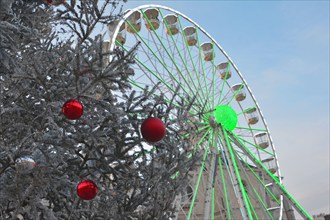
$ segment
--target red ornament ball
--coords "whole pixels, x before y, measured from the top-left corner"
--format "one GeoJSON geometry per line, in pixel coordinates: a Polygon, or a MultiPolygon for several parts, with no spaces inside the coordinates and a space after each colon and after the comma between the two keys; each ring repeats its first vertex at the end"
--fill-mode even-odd
{"type": "Polygon", "coordinates": [[[86,200],[92,200],[96,195],[98,191],[98,187],[97,186],[93,181],[89,180],[84,180],[80,182],[77,187],[77,194],[81,199],[86,200]]]}
{"type": "Polygon", "coordinates": [[[151,117],[146,119],[145,119],[141,125],[141,133],[144,139],[148,141],[149,142],[157,142],[159,141],[165,136],[166,132],[166,127],[164,123],[159,118],[151,117]]]}
{"type": "Polygon", "coordinates": [[[43,0],[46,4],[51,5],[57,6],[62,4],[65,3],[65,0],[43,0]]]}
{"type": "Polygon", "coordinates": [[[77,100],[73,99],[71,99],[64,103],[64,104],[62,108],[62,112],[65,116],[67,118],[71,120],[75,120],[80,118],[82,116],[83,112],[83,107],[81,102],[77,100]]]}

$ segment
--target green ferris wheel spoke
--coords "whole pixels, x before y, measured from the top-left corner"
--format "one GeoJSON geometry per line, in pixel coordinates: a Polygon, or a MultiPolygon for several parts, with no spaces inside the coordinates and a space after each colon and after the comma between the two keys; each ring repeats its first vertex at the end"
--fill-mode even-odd
{"type": "MultiPolygon", "coordinates": [[[[180,18],[181,17],[178,17],[178,21],[179,21],[180,28],[182,31],[184,38],[184,40],[186,44],[188,51],[190,59],[192,65],[198,81],[199,86],[200,85],[202,85],[200,78],[200,76],[199,71],[197,71],[194,59],[193,58],[190,47],[187,42],[187,39],[185,34],[183,30],[182,24],[180,18]]],[[[198,90],[200,90],[202,94],[202,95],[205,99],[209,96],[206,94],[205,96],[204,91],[202,88],[198,88],[198,90]]]]}
{"type": "Polygon", "coordinates": [[[248,201],[248,197],[244,187],[242,181],[239,170],[236,160],[234,152],[233,147],[232,147],[228,137],[227,132],[224,128],[220,128],[222,129],[222,133],[224,137],[228,148],[230,159],[232,162],[233,167],[234,165],[234,171],[239,185],[240,191],[242,194],[244,204],[247,212],[247,216],[243,216],[245,217],[248,217],[249,219],[253,219],[251,211],[251,208],[248,201]]]}
{"type": "MultiPolygon", "coordinates": [[[[263,188],[269,192],[279,205],[279,201],[276,198],[275,196],[268,188],[258,175],[250,166],[247,162],[246,164],[248,165],[246,166],[249,170],[259,182],[263,187],[263,188]]],[[[252,184],[249,185],[252,187],[253,191],[257,197],[257,201],[261,204],[270,219],[274,219],[272,215],[268,210],[267,206],[266,205],[261,197],[261,196],[252,184]]],[[[240,160],[243,161],[244,161],[242,157],[238,154],[237,154],[240,160]]],[[[248,176],[247,174],[246,176],[248,176]]]]}
{"type": "Polygon", "coordinates": [[[239,115],[240,115],[245,113],[257,107],[255,106],[250,108],[249,108],[239,113],[236,114],[239,115]]]}
{"type": "MultiPolygon", "coordinates": [[[[248,155],[253,162],[258,166],[262,168],[262,170],[275,184],[278,188],[279,189],[283,192],[283,196],[285,196],[291,203],[301,215],[308,219],[310,219],[312,220],[312,218],[304,209],[289,193],[280,182],[265,166],[250,150],[250,149],[241,144],[240,140],[238,138],[234,140],[238,141],[237,142],[238,147],[241,147],[244,152],[245,150],[246,155],[248,155]]],[[[236,137],[236,135],[232,133],[230,133],[231,136],[236,137]]]]}
{"type": "Polygon", "coordinates": [[[231,99],[227,105],[231,105],[230,104],[234,99],[237,94],[239,94],[239,92],[243,89],[244,85],[243,82],[237,91],[235,91],[235,92],[231,99]]]}
{"type": "MultiPolygon", "coordinates": [[[[210,94],[210,91],[206,90],[208,89],[207,83],[206,85],[207,80],[205,72],[204,63],[203,58],[202,60],[203,55],[202,48],[200,46],[200,40],[199,38],[198,29],[196,29],[196,33],[197,43],[199,46],[199,59],[201,66],[204,78],[204,82],[205,86],[206,94],[210,94]]],[[[210,107],[211,102],[210,104],[209,102],[209,109],[213,107],[211,105],[210,107]]],[[[212,49],[213,51],[215,50],[213,49],[212,49]]],[[[199,75],[201,74],[196,74],[199,75]]]]}
{"type": "Polygon", "coordinates": [[[199,175],[197,181],[194,193],[190,206],[189,212],[188,215],[187,220],[190,220],[193,210],[194,205],[197,195],[199,187],[199,186],[203,172],[207,156],[209,150],[210,144],[211,139],[209,139],[205,151],[203,158],[202,165],[200,169],[199,175]]]}
{"type": "Polygon", "coordinates": [[[219,99],[218,100],[217,105],[220,105],[222,96],[224,92],[224,87],[227,82],[227,78],[229,73],[230,66],[230,62],[228,62],[228,65],[226,69],[226,74],[224,80],[222,81],[221,90],[219,95],[219,99]]]}
{"type": "MultiPolygon", "coordinates": [[[[182,57],[182,56],[178,47],[175,40],[173,39],[173,35],[171,35],[172,41],[184,65],[186,70],[190,77],[191,82],[193,82],[194,90],[191,86],[191,83],[188,82],[186,78],[182,73],[176,62],[173,57],[167,49],[165,44],[164,44],[162,40],[156,31],[153,29],[153,34],[154,32],[156,36],[159,42],[160,42],[168,56],[171,60],[173,64],[174,64],[177,71],[181,76],[191,92],[193,93],[199,91],[196,86],[193,79],[192,78],[189,70],[186,63],[182,57]]],[[[152,28],[153,28],[153,27],[150,22],[150,21],[143,11],[142,13],[144,17],[152,28]]],[[[167,23],[165,20],[165,24],[168,29],[167,23]]],[[[159,10],[160,13],[163,17],[161,10],[159,10]]],[[[199,102],[201,101],[199,100],[198,100],[199,102]]],[[[193,95],[195,95],[194,93],[193,95]]],[[[200,104],[202,104],[201,102],[200,104]]],[[[155,44],[156,46],[156,43],[155,44]]]]}
{"type": "Polygon", "coordinates": [[[204,142],[206,138],[210,133],[211,131],[211,127],[208,127],[208,129],[204,134],[202,137],[194,147],[192,151],[194,152],[188,154],[188,158],[189,158],[193,155],[191,154],[194,153],[197,151],[197,147],[201,145],[203,141],[204,142]]]}
{"type": "MultiPolygon", "coordinates": [[[[186,101],[189,101],[185,99],[186,98],[180,95],[181,94],[176,93],[176,89],[171,87],[166,81],[159,76],[160,75],[156,73],[144,64],[145,63],[136,57],[135,58],[135,59],[138,63],[140,65],[143,67],[154,76],[164,85],[171,91],[175,94],[182,99],[186,101]]],[[[134,85],[138,85],[139,88],[142,88],[142,85],[138,84],[135,81],[134,85]]],[[[127,53],[129,50],[123,46],[122,47],[127,53]]],[[[198,112],[194,105],[191,106],[196,109],[193,110],[196,110],[198,112]]],[[[120,44],[119,40],[118,42],[117,40],[116,42],[120,44]]],[[[130,82],[133,82],[131,79],[130,82]]],[[[156,84],[155,81],[154,84],[156,84]]],[[[142,71],[142,68],[141,69],[142,71]]]]}
{"type": "MultiPolygon", "coordinates": [[[[215,106],[215,83],[216,85],[215,81],[216,69],[215,63],[215,60],[216,59],[212,59],[212,86],[211,84],[212,88],[212,104],[210,105],[215,106]]],[[[215,57],[215,51],[214,49],[212,50],[213,52],[213,58],[215,57]]],[[[212,42],[212,47],[213,49],[214,47],[214,42],[212,42]]]]}
{"type": "MultiPolygon", "coordinates": [[[[168,68],[164,62],[163,64],[163,62],[152,48],[148,44],[135,29],[133,25],[128,21],[126,21],[129,26],[135,31],[136,36],[140,37],[139,38],[144,44],[152,53],[158,61],[166,70],[170,75],[173,80],[178,84],[176,85],[180,85],[180,88],[182,88],[186,95],[187,94],[189,97],[189,93],[186,89],[178,80],[168,68]]],[[[173,60],[171,61],[175,63],[175,61],[173,60]]],[[[190,96],[191,100],[193,97],[190,96]]],[[[167,51],[165,47],[164,49],[167,51]]],[[[159,75],[158,78],[160,78],[159,75]]]]}
{"type": "MultiPolygon", "coordinates": [[[[128,79],[128,82],[133,85],[142,90],[146,89],[145,88],[145,87],[130,79],[128,79]]],[[[184,109],[183,106],[177,103],[174,102],[170,102],[172,101],[166,98],[163,99],[168,103],[171,103],[176,107],[180,109],[184,109]]],[[[151,94],[157,97],[159,97],[159,94],[151,94]]],[[[188,112],[192,114],[194,113],[190,112],[188,112]]]]}
{"type": "Polygon", "coordinates": [[[228,192],[226,184],[226,180],[224,174],[224,170],[222,166],[222,163],[220,155],[220,147],[218,147],[218,155],[219,155],[218,159],[219,167],[221,175],[222,182],[224,195],[225,195],[226,207],[227,213],[229,220],[233,219],[232,218],[231,213],[231,207],[230,205],[228,196],[227,192],[228,192]]]}
{"type": "MultiPolygon", "coordinates": [[[[258,149],[259,150],[260,150],[266,153],[267,154],[272,155],[270,156],[274,156],[274,153],[272,153],[268,151],[265,149],[264,149],[257,145],[246,140],[245,139],[238,136],[236,136],[237,138],[246,143],[258,149]]],[[[233,140],[231,137],[229,138],[232,140],[233,140]]]]}
{"type": "Polygon", "coordinates": [[[258,131],[267,132],[267,130],[265,129],[257,128],[243,127],[237,126],[236,129],[250,130],[251,132],[251,130],[258,131]]]}
{"type": "MultiPolygon", "coordinates": [[[[165,51],[170,58],[172,63],[174,64],[178,72],[181,73],[181,72],[175,62],[173,57],[170,54],[166,48],[166,46],[163,42],[161,38],[155,30],[150,21],[143,11],[142,12],[142,13],[145,19],[151,27],[153,30],[153,32],[151,33],[154,33],[160,43],[160,47],[161,45],[165,50],[165,51]]],[[[191,87],[190,86],[190,82],[189,84],[183,75],[182,76],[183,78],[188,87],[189,87],[190,91],[193,91],[191,87]]],[[[154,39],[153,37],[152,38],[158,51],[160,52],[160,50],[157,46],[157,44],[154,39]]],[[[181,52],[177,49],[179,53],[181,52]]],[[[174,39],[173,42],[175,43],[174,39]]],[[[150,35],[153,36],[153,35],[152,34],[150,35]]],[[[164,61],[163,61],[164,63],[166,62],[164,61]]],[[[177,48],[176,44],[175,45],[177,48]]],[[[164,57],[163,55],[162,58],[164,57]]],[[[181,54],[180,55],[181,57],[181,54]]]]}
{"type": "Polygon", "coordinates": [[[210,126],[208,125],[205,126],[200,128],[195,131],[197,132],[192,133],[188,133],[181,136],[182,138],[186,138],[190,136],[195,135],[195,134],[207,129],[211,130],[210,129],[210,126]]]}
{"type": "Polygon", "coordinates": [[[212,213],[211,219],[214,220],[215,218],[215,189],[213,184],[212,189],[212,209],[211,213],[212,213]]]}

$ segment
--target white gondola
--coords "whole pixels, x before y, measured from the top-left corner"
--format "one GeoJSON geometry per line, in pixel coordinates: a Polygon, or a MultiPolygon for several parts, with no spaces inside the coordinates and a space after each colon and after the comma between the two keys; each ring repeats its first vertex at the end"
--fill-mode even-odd
{"type": "Polygon", "coordinates": [[[254,108],[247,109],[244,114],[245,114],[247,121],[247,123],[251,125],[256,124],[259,120],[259,118],[257,114],[257,110],[256,107],[252,107],[254,108]]]}
{"type": "Polygon", "coordinates": [[[160,22],[158,18],[159,12],[158,10],[154,8],[151,8],[144,11],[144,16],[145,24],[148,30],[153,31],[153,30],[157,30],[159,28],[160,22]]]}
{"type": "MultiPolygon", "coordinates": [[[[127,18],[126,27],[127,32],[135,34],[141,30],[141,12],[137,11],[135,11],[127,18]]],[[[129,10],[125,12],[126,14],[129,10]]]]}
{"type": "Polygon", "coordinates": [[[209,61],[213,60],[214,57],[213,44],[209,42],[206,42],[202,44],[201,47],[203,53],[203,57],[205,61],[209,61]]]}
{"type": "Polygon", "coordinates": [[[232,86],[231,89],[234,94],[236,102],[237,101],[243,101],[246,97],[244,86],[244,84],[236,84],[232,86]]]}
{"type": "MultiPolygon", "coordinates": [[[[125,24],[123,23],[119,29],[119,31],[116,37],[116,43],[118,44],[124,45],[126,41],[126,35],[125,24]]],[[[110,38],[111,40],[114,34],[115,29],[117,26],[119,22],[119,20],[115,20],[111,22],[107,25],[107,27],[109,32],[110,38]]]]}
{"type": "Polygon", "coordinates": [[[266,132],[262,132],[260,133],[256,133],[258,134],[254,135],[255,141],[258,146],[264,149],[268,147],[269,145],[269,141],[268,136],[266,132]]]}
{"type": "Polygon", "coordinates": [[[178,27],[178,18],[177,16],[173,14],[168,14],[170,15],[165,16],[163,21],[165,26],[166,32],[169,35],[174,35],[178,33],[179,32],[178,27]]]}
{"type": "Polygon", "coordinates": [[[183,31],[186,37],[187,44],[190,46],[192,46],[196,45],[197,42],[196,31],[195,27],[191,26],[184,28],[184,30],[183,31]]]}
{"type": "Polygon", "coordinates": [[[229,63],[228,62],[224,62],[219,64],[216,66],[216,69],[222,80],[226,80],[230,78],[232,74],[231,71],[229,67],[229,63]]]}
{"type": "Polygon", "coordinates": [[[274,157],[272,157],[262,160],[263,163],[272,174],[275,174],[277,170],[276,168],[275,159],[274,157]]]}

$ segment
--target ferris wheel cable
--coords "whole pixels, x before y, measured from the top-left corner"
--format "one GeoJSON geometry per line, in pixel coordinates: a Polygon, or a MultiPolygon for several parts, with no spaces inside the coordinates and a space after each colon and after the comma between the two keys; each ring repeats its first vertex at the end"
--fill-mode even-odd
{"type": "Polygon", "coordinates": [[[222,167],[222,161],[220,155],[220,149],[219,147],[217,148],[218,152],[218,156],[219,154],[218,159],[219,167],[220,171],[223,184],[223,188],[226,202],[226,207],[228,207],[227,210],[227,214],[229,218],[229,220],[233,219],[231,217],[231,211],[229,210],[231,210],[230,206],[231,208],[229,201],[227,193],[226,180],[224,174],[224,169],[222,167]]]}
{"type": "MultiPolygon", "coordinates": [[[[179,85],[181,85],[181,88],[187,93],[185,94],[189,94],[185,89],[185,87],[176,79],[168,68],[165,64],[164,59],[163,61],[159,58],[154,50],[147,44],[146,43],[142,37],[141,37],[139,33],[136,33],[136,34],[139,38],[139,39],[143,41],[144,43],[157,59],[163,66],[168,72],[171,76],[172,79],[179,85]]],[[[176,63],[171,55],[166,48],[166,47],[163,42],[162,42],[156,32],[156,35],[158,38],[163,47],[175,66],[178,71],[179,69],[176,63]]],[[[191,88],[189,83],[187,83],[186,79],[183,77],[190,90],[193,91],[191,88]]],[[[130,28],[135,29],[133,25],[128,21],[125,21],[132,27],[130,28]]]]}
{"type": "MultiPolygon", "coordinates": [[[[246,216],[246,211],[244,211],[240,204],[244,204],[241,200],[242,196],[240,193],[241,191],[239,187],[235,187],[238,185],[237,180],[235,182],[236,175],[232,166],[230,166],[229,161],[230,156],[228,155],[228,151],[225,151],[227,146],[225,138],[221,137],[224,135],[219,135],[218,140],[221,144],[219,145],[218,150],[221,150],[222,157],[224,161],[231,185],[234,192],[235,197],[237,201],[237,204],[241,207],[239,208],[242,216],[246,216]],[[222,146],[222,148],[219,147],[222,146]]],[[[231,207],[229,204],[229,208],[231,207]]]]}
{"type": "MultiPolygon", "coordinates": [[[[183,58],[181,54],[179,49],[178,48],[176,41],[174,39],[172,34],[170,34],[172,39],[172,41],[175,47],[179,53],[179,55],[184,66],[190,78],[190,80],[193,84],[195,88],[195,91],[197,91],[197,95],[200,90],[197,87],[195,83],[195,80],[193,79],[186,62],[183,58]]],[[[195,73],[197,73],[195,65],[192,58],[190,49],[188,46],[187,48],[190,55],[190,59],[194,67],[195,73]]],[[[202,94],[205,100],[208,97],[204,94],[204,90],[201,90],[202,94]]],[[[168,28],[170,32],[171,31],[167,23],[165,19],[165,24],[167,29],[168,28]]],[[[197,76],[197,77],[199,85],[201,85],[200,79],[198,75],[197,76]]],[[[185,78],[186,77],[183,77],[187,85],[189,85],[189,84],[185,78]]],[[[160,9],[160,13],[163,19],[164,19],[164,17],[160,9]]],[[[171,56],[173,63],[176,63],[173,59],[171,56]]],[[[184,32],[183,35],[186,39],[184,32]]],[[[157,32],[155,32],[156,34],[157,36],[157,32]]],[[[167,34],[166,37],[168,37],[167,34]]],[[[178,71],[180,71],[179,68],[178,71]]]]}
{"type": "MultiPolygon", "coordinates": [[[[184,91],[187,95],[189,94],[187,90],[182,85],[173,75],[172,73],[168,68],[162,61],[150,46],[144,41],[142,37],[140,37],[139,33],[136,33],[137,37],[138,35],[139,37],[148,48],[151,52],[152,50],[153,55],[156,57],[160,64],[162,64],[167,71],[171,76],[172,80],[173,78],[174,80],[184,91]]],[[[135,29],[133,25],[128,21],[126,21],[131,27],[134,30],[135,29]]],[[[190,98],[192,98],[191,96],[190,98]]],[[[159,76],[158,77],[159,79],[159,76]]]]}
{"type": "MultiPolygon", "coordinates": [[[[189,45],[187,43],[187,38],[184,32],[185,31],[182,31],[184,37],[184,41],[186,45],[186,47],[188,50],[189,56],[194,70],[197,75],[197,77],[199,85],[201,85],[200,78],[198,72],[196,68],[195,62],[193,61],[194,59],[193,60],[192,55],[189,45]]],[[[179,26],[180,24],[180,29],[183,30],[183,28],[181,21],[180,16],[178,16],[179,26]]],[[[207,95],[204,94],[204,90],[201,90],[203,96],[206,100],[207,95]]],[[[192,80],[193,82],[195,81],[193,80],[192,80]]]]}
{"type": "MultiPolygon", "coordinates": [[[[146,69],[159,80],[170,90],[173,92],[175,92],[175,89],[173,88],[161,78],[160,79],[159,75],[154,72],[149,68],[142,62],[137,58],[134,59],[138,61],[138,65],[140,65],[144,67],[146,69]]],[[[184,97],[177,95],[181,98],[187,101],[184,97]]],[[[139,85],[136,82],[132,81],[130,82],[134,82],[135,85],[139,85]]],[[[128,50],[124,47],[123,46],[124,50],[126,50],[126,51],[128,50]]],[[[146,74],[147,76],[148,78],[148,74],[146,74]]],[[[143,71],[142,67],[141,70],[143,71]]],[[[140,86],[139,86],[140,88],[142,87],[140,86]]],[[[196,111],[198,110],[196,109],[195,109],[196,111]]],[[[118,43],[120,43],[119,41],[118,43]]]]}
{"type": "Polygon", "coordinates": [[[238,129],[249,130],[249,131],[252,130],[266,132],[268,131],[265,129],[256,128],[242,127],[238,126],[234,129],[238,129]]]}
{"type": "MultiPolygon", "coordinates": [[[[253,197],[254,201],[258,201],[264,208],[265,209],[261,211],[266,211],[266,215],[267,213],[269,218],[274,219],[270,212],[269,212],[267,207],[265,203],[264,203],[262,198],[261,197],[258,192],[252,184],[249,184],[249,185],[253,190],[255,196],[256,194],[256,197],[253,196],[253,194],[250,194],[252,198],[253,197]]],[[[254,175],[260,182],[262,186],[266,189],[267,189],[267,186],[266,188],[265,183],[260,180],[254,171],[249,165],[248,163],[246,166],[254,175]]],[[[247,173],[245,168],[241,165],[240,166],[241,170],[244,172],[245,176],[246,179],[247,177],[247,183],[251,183],[252,182],[248,174],[247,173]]],[[[239,160],[244,161],[240,154],[237,154],[239,160]]],[[[245,163],[247,163],[246,160],[245,163]]]]}
{"type": "Polygon", "coordinates": [[[238,116],[247,112],[255,108],[256,108],[256,106],[252,106],[254,107],[251,107],[247,109],[244,110],[244,111],[237,113],[238,116]]]}
{"type": "MultiPolygon", "coordinates": [[[[204,65],[204,62],[202,58],[202,53],[203,55],[202,49],[203,48],[199,47],[199,59],[200,67],[201,67],[204,78],[204,81],[203,79],[205,86],[206,90],[207,88],[206,81],[207,83],[206,77],[204,65]]],[[[198,32],[198,29],[196,29],[196,33],[197,41],[198,45],[200,45],[200,40],[198,32]]],[[[210,92],[208,91],[205,92],[208,94],[210,94],[210,92]]],[[[209,106],[209,108],[211,108],[214,106],[209,106]]],[[[212,103],[208,104],[211,105],[211,104],[212,103]]]]}
{"type": "MultiPolygon", "coordinates": [[[[191,90],[193,89],[190,86],[190,82],[189,84],[185,78],[186,77],[183,77],[185,82],[188,86],[191,91],[197,91],[197,95],[199,92],[199,91],[196,86],[195,81],[193,79],[187,66],[187,64],[183,58],[177,45],[175,40],[173,39],[173,35],[171,35],[172,39],[172,41],[174,44],[174,45],[178,52],[182,62],[189,76],[192,83],[195,88],[195,90],[191,90]]],[[[165,49],[166,51],[166,48],[156,31],[155,31],[153,26],[152,26],[150,21],[143,11],[143,14],[145,18],[149,24],[153,29],[153,34],[154,32],[156,36],[162,45],[165,49]]],[[[179,71],[181,73],[180,69],[177,66],[177,71],[179,71]]],[[[177,63],[173,61],[173,56],[171,56],[173,63],[177,63]]],[[[205,98],[205,96],[203,93],[203,97],[205,98]]],[[[162,16],[161,10],[160,13],[162,16]]],[[[169,53],[168,54],[170,57],[169,53]]],[[[181,75],[183,76],[182,73],[181,75]]]]}
{"type": "MultiPolygon", "coordinates": [[[[252,161],[256,163],[256,165],[260,166],[261,167],[263,172],[274,181],[275,185],[279,190],[283,192],[283,194],[291,203],[301,215],[307,218],[312,220],[312,218],[303,208],[289,193],[280,182],[278,178],[277,180],[274,176],[260,160],[258,160],[250,150],[250,149],[245,147],[242,143],[241,144],[239,138],[235,139],[237,142],[238,147],[240,147],[245,151],[252,161]]],[[[235,137],[237,136],[233,133],[230,133],[231,136],[235,137]]]]}
{"type": "MultiPolygon", "coordinates": [[[[274,153],[272,153],[268,151],[265,149],[264,149],[257,145],[253,143],[246,140],[245,139],[238,136],[236,136],[237,138],[244,142],[249,144],[253,147],[258,149],[259,150],[263,151],[263,152],[272,156],[274,156],[274,153]]],[[[229,138],[233,141],[234,141],[231,137],[229,138]]]]}
{"type": "Polygon", "coordinates": [[[197,197],[197,194],[199,186],[203,172],[204,166],[205,166],[205,162],[207,157],[210,145],[210,138],[208,141],[207,147],[206,147],[202,162],[202,163],[199,174],[196,185],[194,193],[189,210],[189,211],[188,215],[187,220],[190,220],[191,216],[193,212],[194,204],[197,197]]]}
{"type": "Polygon", "coordinates": [[[226,147],[224,147],[224,150],[227,158],[231,159],[227,161],[230,163],[229,169],[230,167],[230,172],[232,172],[235,178],[234,181],[235,187],[237,187],[237,190],[240,194],[238,198],[239,200],[239,204],[241,205],[242,217],[245,219],[253,219],[251,211],[251,207],[249,205],[247,195],[245,191],[237,164],[233,151],[233,148],[229,140],[227,132],[224,127],[221,126],[221,130],[220,134],[225,141],[226,147]]]}

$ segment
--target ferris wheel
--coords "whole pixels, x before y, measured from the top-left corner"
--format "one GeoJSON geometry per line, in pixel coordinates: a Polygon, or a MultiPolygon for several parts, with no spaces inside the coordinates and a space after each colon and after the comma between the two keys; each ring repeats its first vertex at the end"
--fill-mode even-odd
{"type": "MultiPolygon", "coordinates": [[[[144,5],[131,10],[127,10],[122,18],[113,22],[108,25],[110,37],[107,47],[111,50],[118,46],[128,52],[139,43],[135,53],[135,61],[130,70],[134,73],[129,80],[135,90],[143,90],[147,87],[152,88],[156,87],[154,94],[161,95],[167,100],[173,100],[174,96],[179,97],[192,106],[187,115],[187,125],[192,125],[196,128],[190,133],[182,135],[193,143],[191,147],[193,151],[199,150],[202,154],[202,158],[198,163],[198,167],[190,172],[189,183],[184,193],[176,197],[177,219],[294,219],[293,208],[304,218],[311,219],[309,215],[287,191],[283,186],[278,160],[273,142],[262,112],[249,86],[234,63],[218,43],[201,27],[192,20],[183,14],[170,8],[157,5],[144,5]]],[[[181,107],[180,103],[173,103],[177,108],[181,107]]]]}

